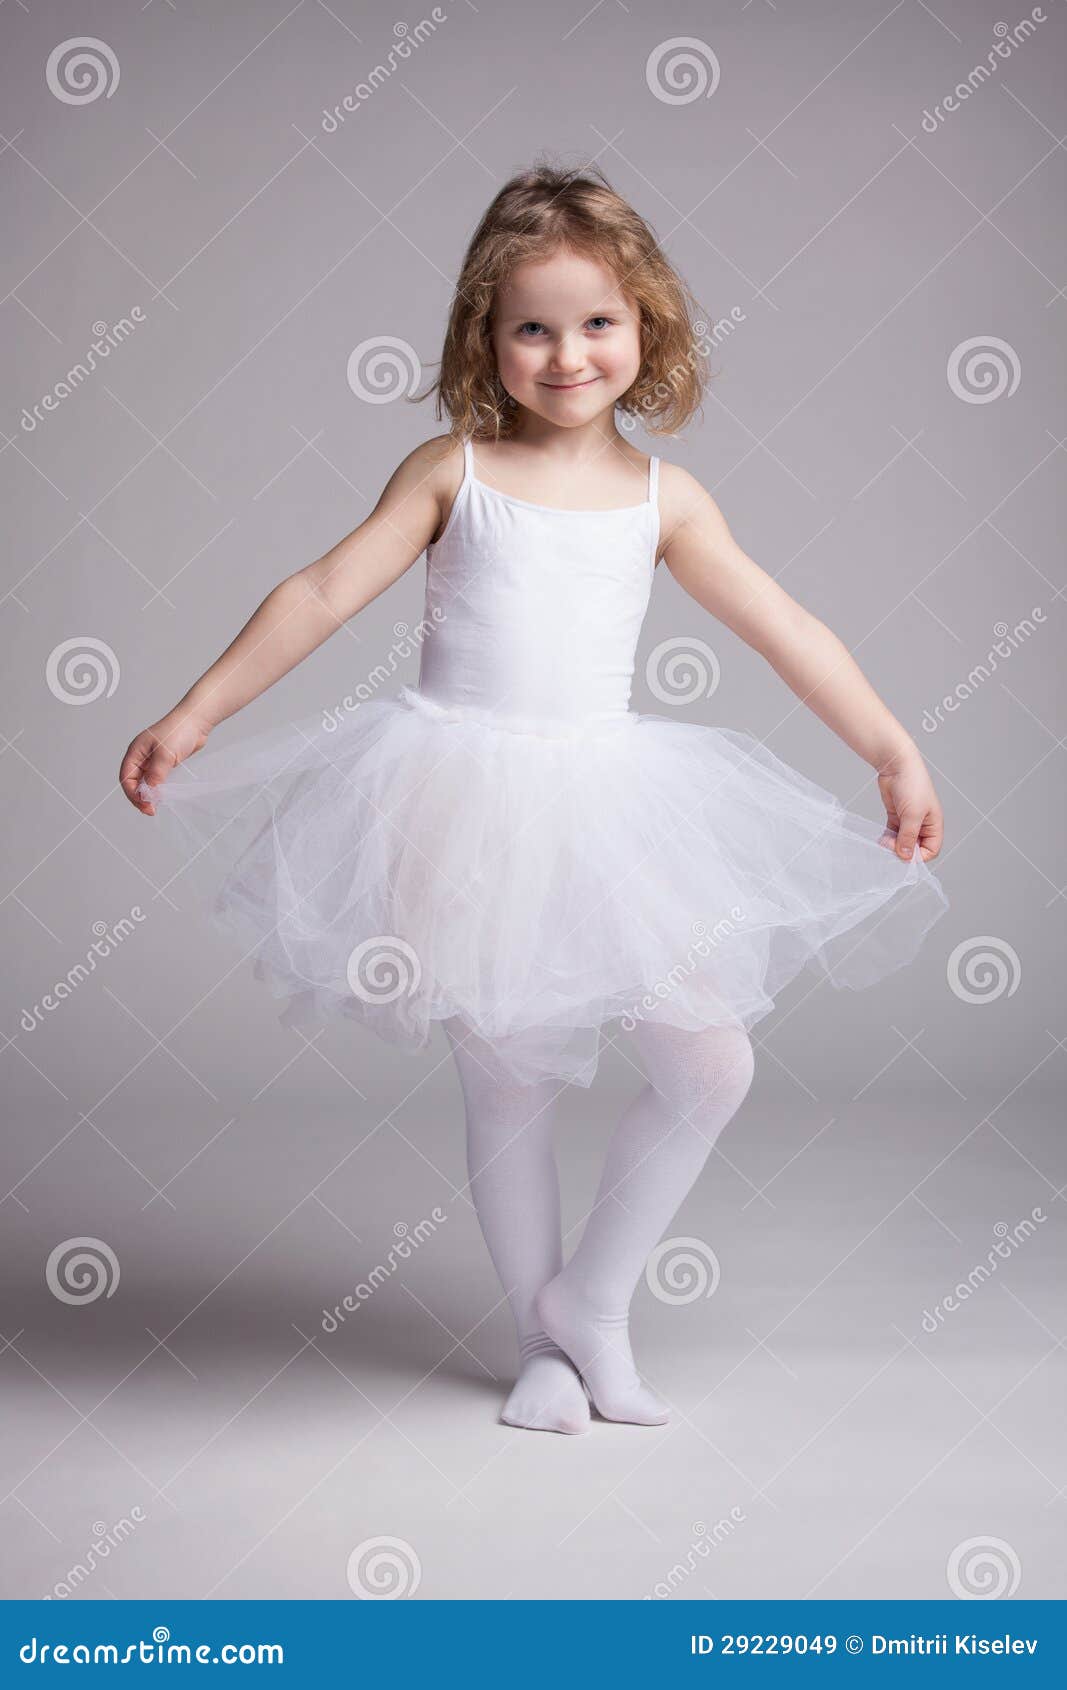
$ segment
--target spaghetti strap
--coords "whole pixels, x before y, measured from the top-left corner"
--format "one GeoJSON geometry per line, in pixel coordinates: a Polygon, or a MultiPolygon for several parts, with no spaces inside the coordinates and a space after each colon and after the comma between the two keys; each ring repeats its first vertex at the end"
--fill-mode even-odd
{"type": "Polygon", "coordinates": [[[657,499],[659,463],[659,456],[651,456],[649,466],[648,499],[649,504],[655,504],[657,499]]]}

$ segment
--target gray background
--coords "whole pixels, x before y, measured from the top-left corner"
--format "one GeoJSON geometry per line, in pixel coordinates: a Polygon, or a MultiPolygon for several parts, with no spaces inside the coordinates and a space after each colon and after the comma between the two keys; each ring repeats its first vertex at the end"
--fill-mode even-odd
{"type": "MultiPolygon", "coordinates": [[[[85,1597],[348,1597],[351,1552],[382,1535],[400,1540],[401,1588],[421,1597],[644,1597],[681,1564],[680,1596],[829,1596],[1062,1595],[1065,1464],[1062,1425],[1065,1148],[1053,1104],[1063,1087],[1062,505],[1064,7],[1047,0],[1048,20],[929,134],[922,116],[987,58],[1004,12],[985,4],[722,5],[461,4],[333,135],[319,120],[389,52],[397,15],[353,4],[11,4],[3,7],[5,289],[5,558],[3,1136],[4,1595],[45,1596],[137,1507],[146,1517],[76,1588],[85,1597]],[[367,337],[397,336],[433,374],[454,277],[474,223],[507,175],[545,153],[568,165],[594,158],[651,223],[712,320],[744,314],[717,352],[706,414],[679,439],[636,441],[684,464],[713,490],[742,545],[839,634],[926,754],[947,814],[940,874],[953,904],[915,964],[865,994],[837,995],[806,974],[757,1029],[757,1080],[670,1231],[714,1251],[721,1273],[713,1295],[665,1301],[639,1286],[632,1318],[638,1363],[675,1408],[669,1429],[607,1426],[575,1439],[513,1431],[495,1420],[513,1373],[511,1326],[466,1193],[460,1093],[443,1038],[412,1058],[358,1029],[286,1034],[250,968],[216,932],[161,830],[135,813],[115,784],[126,742],[173,704],[276,583],[362,521],[399,458],[440,427],[429,405],[361,403],[345,379],[350,352],[367,337]],[[49,90],[44,66],[55,45],[82,33],[105,40],[121,68],[113,94],[73,105],[49,90]],[[115,1293],[64,1304],[45,1283],[49,1252],[80,1236],[106,1242],[122,1269],[115,1293]],[[648,85],[648,55],[677,36],[703,40],[722,70],[713,93],[671,104],[648,85]],[[317,1322],[437,1204],[448,1221],[335,1335],[317,1322]],[[19,419],[134,304],[146,322],[31,433],[19,419]],[[47,683],[50,654],[85,637],[106,643],[111,689],[75,704],[47,683]],[[1046,1219],[933,1334],[922,1317],[1037,1205],[1046,1219]],[[85,983],[26,1032],[22,1016],[136,905],[145,917],[85,983]],[[1016,391],[960,395],[946,373],[960,344],[995,337],[1016,391]],[[922,719],[1035,606],[1046,618],[933,734],[922,719]],[[954,955],[993,957],[972,987],[954,955]]],[[[634,706],[747,730],[865,814],[881,819],[874,774],[661,570],[641,642],[634,706]],[[661,639],[702,639],[722,666],[713,696],[675,707],[651,696],[643,664],[661,639]]],[[[345,696],[421,613],[423,564],[215,736],[218,746],[345,696]]],[[[639,1081],[625,1052],[609,1044],[594,1090],[564,1089],[559,1138],[569,1244],[575,1242],[614,1120],[639,1081]]]]}

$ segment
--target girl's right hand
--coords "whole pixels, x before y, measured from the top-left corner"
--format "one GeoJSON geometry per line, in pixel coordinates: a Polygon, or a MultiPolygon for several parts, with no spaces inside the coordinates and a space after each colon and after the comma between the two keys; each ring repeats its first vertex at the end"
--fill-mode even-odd
{"type": "Polygon", "coordinates": [[[162,786],[171,770],[189,758],[207,742],[210,726],[196,717],[172,713],[152,726],[143,730],[131,741],[120,766],[119,783],[127,798],[145,815],[156,815],[156,807],[137,790],[143,780],[150,786],[162,786]]]}

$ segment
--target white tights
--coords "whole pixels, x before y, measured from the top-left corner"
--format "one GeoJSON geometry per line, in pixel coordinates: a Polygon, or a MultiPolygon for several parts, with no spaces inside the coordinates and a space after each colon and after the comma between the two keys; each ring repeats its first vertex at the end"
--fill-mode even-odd
{"type": "Polygon", "coordinates": [[[507,1424],[566,1432],[585,1431],[590,1419],[586,1391],[603,1418],[656,1425],[668,1419],[667,1405],[638,1377],[628,1339],[629,1304],[647,1258],[696,1180],[718,1136],[744,1099],[753,1079],[753,1050],[741,1024],[692,1031],[641,1021],[627,1038],[648,1081],[624,1112],[609,1145],[594,1205],[572,1257],[563,1265],[559,1179],[553,1144],[554,1103],[566,1082],[550,1078],[526,1087],[503,1079],[483,1041],[458,1020],[444,1022],[464,1092],[470,1190],[482,1230],[516,1324],[521,1363],[519,1377],[502,1413],[507,1424]]]}

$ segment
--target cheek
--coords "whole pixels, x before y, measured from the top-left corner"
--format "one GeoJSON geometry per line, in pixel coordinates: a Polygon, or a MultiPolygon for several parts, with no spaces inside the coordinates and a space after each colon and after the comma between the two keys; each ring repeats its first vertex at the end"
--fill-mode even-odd
{"type": "Polygon", "coordinates": [[[497,354],[498,366],[501,371],[506,371],[517,380],[530,376],[540,368],[543,360],[535,340],[524,344],[512,341],[500,347],[497,354]]]}
{"type": "Polygon", "coordinates": [[[624,345],[614,345],[609,348],[605,348],[600,361],[603,367],[613,375],[618,375],[624,372],[629,364],[631,355],[629,347],[624,345]]]}
{"type": "Polygon", "coordinates": [[[612,343],[609,355],[613,372],[622,375],[631,373],[639,367],[641,359],[641,351],[638,337],[633,335],[612,343]]]}

